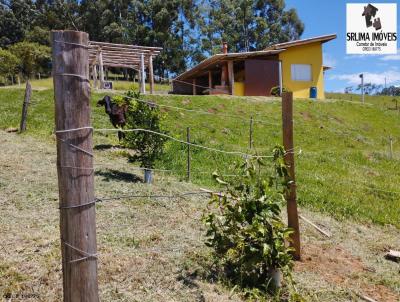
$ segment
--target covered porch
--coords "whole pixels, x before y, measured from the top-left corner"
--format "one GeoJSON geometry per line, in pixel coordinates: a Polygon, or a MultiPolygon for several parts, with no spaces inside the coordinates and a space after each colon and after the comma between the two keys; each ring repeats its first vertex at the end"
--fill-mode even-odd
{"type": "Polygon", "coordinates": [[[229,53],[225,52],[226,47],[224,45],[223,49],[224,53],[215,55],[212,57],[203,61],[192,69],[182,74],[173,80],[173,92],[177,94],[202,95],[225,94],[243,96],[269,96],[272,88],[277,86],[281,87],[281,65],[278,55],[282,50],[259,51],[238,53],[229,53]]]}

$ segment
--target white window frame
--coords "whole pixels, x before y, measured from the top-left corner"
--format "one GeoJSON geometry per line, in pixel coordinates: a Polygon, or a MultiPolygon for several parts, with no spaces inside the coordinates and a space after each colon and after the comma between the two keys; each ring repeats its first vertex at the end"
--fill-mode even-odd
{"type": "Polygon", "coordinates": [[[291,80],[294,81],[307,82],[311,82],[312,80],[312,65],[310,64],[291,64],[291,80]]]}

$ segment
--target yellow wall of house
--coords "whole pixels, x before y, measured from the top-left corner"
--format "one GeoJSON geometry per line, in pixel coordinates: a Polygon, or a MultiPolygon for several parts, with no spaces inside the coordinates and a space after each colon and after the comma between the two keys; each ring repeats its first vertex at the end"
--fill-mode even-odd
{"type": "Polygon", "coordinates": [[[317,99],[325,99],[324,88],[323,68],[322,49],[322,45],[319,41],[315,43],[299,46],[291,47],[279,54],[279,58],[282,62],[282,69],[283,87],[293,92],[293,96],[296,98],[309,98],[310,87],[317,86],[317,99]],[[310,64],[312,72],[312,81],[293,81],[291,78],[291,64],[310,64]]]}
{"type": "Polygon", "coordinates": [[[234,95],[239,96],[244,96],[245,94],[244,95],[245,90],[245,86],[244,82],[236,82],[235,80],[234,85],[234,95]]]}

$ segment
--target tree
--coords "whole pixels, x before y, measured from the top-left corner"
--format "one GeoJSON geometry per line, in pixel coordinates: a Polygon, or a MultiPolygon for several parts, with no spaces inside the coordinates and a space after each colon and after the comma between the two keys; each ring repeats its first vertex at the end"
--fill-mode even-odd
{"type": "Polygon", "coordinates": [[[398,87],[392,85],[386,88],[382,89],[382,91],[378,94],[383,95],[396,96],[400,96],[400,86],[396,86],[398,87]]]}
{"type": "Polygon", "coordinates": [[[0,76],[6,78],[13,75],[17,72],[18,68],[19,61],[17,57],[9,51],[4,49],[0,49],[0,76]]]}
{"type": "Polygon", "coordinates": [[[203,35],[202,42],[203,46],[203,50],[211,54],[220,52],[221,45],[223,41],[228,43],[231,52],[259,50],[264,48],[272,44],[298,39],[301,35],[304,29],[304,25],[299,18],[295,9],[285,10],[285,4],[284,0],[266,0],[262,1],[250,0],[210,0],[205,4],[203,20],[200,24],[200,29],[203,35]]]}
{"type": "Polygon", "coordinates": [[[26,42],[20,42],[11,46],[9,49],[20,61],[20,65],[19,67],[24,76],[28,78],[33,74],[39,72],[44,73],[48,72],[50,64],[51,57],[50,52],[50,48],[36,43],[26,42]]]}
{"type": "Polygon", "coordinates": [[[17,19],[11,10],[5,6],[0,4],[0,47],[6,47],[19,41],[24,37],[24,31],[22,25],[17,19]]]}
{"type": "Polygon", "coordinates": [[[148,46],[158,46],[163,47],[163,51],[155,60],[154,66],[155,72],[167,78],[169,73],[176,74],[186,69],[187,57],[190,57],[190,50],[185,47],[185,42],[189,40],[188,33],[194,26],[194,16],[196,11],[195,2],[191,0],[149,0],[145,1],[133,0],[131,4],[127,18],[127,38],[131,43],[148,46]]]}
{"type": "Polygon", "coordinates": [[[181,72],[212,54],[220,52],[221,42],[226,40],[231,51],[260,50],[273,43],[282,42],[299,38],[305,28],[294,9],[285,10],[285,0],[56,0],[0,0],[0,47],[5,47],[25,40],[49,46],[48,34],[50,30],[65,29],[74,29],[88,32],[91,40],[98,41],[163,47],[163,51],[154,59],[154,72],[164,77],[171,77],[181,72]]]}
{"type": "Polygon", "coordinates": [[[78,0],[61,0],[57,1],[51,0],[36,0],[34,3],[34,16],[32,24],[32,27],[37,26],[41,27],[48,30],[56,30],[71,29],[75,30],[80,29],[78,25],[80,20],[79,9],[80,5],[78,0]]]}
{"type": "Polygon", "coordinates": [[[50,44],[50,32],[48,29],[38,26],[34,26],[34,28],[26,33],[26,41],[40,44],[49,46],[50,44]]]}

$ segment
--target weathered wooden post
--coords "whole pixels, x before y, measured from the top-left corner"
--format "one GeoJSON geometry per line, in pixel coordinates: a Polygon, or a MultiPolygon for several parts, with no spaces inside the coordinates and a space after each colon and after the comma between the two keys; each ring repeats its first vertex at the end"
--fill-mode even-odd
{"type": "Polygon", "coordinates": [[[187,127],[187,131],[186,135],[187,141],[187,181],[190,181],[190,172],[191,166],[190,149],[190,127],[187,127]]]}
{"type": "Polygon", "coordinates": [[[22,115],[20,125],[20,133],[21,133],[26,130],[26,122],[27,118],[28,108],[30,102],[32,91],[31,85],[29,81],[30,80],[27,80],[26,85],[25,95],[22,110],[22,115]]]}
{"type": "Polygon", "coordinates": [[[93,84],[93,88],[96,89],[97,89],[97,65],[95,64],[93,64],[92,68],[93,84]]]}
{"type": "Polygon", "coordinates": [[[144,94],[146,93],[145,84],[145,76],[144,55],[142,52],[140,59],[140,93],[144,94]]]}
{"type": "Polygon", "coordinates": [[[153,59],[151,54],[149,57],[149,76],[150,92],[152,94],[154,94],[154,78],[153,63],[153,59]]]}
{"type": "Polygon", "coordinates": [[[55,119],[57,142],[57,163],[59,196],[62,261],[64,302],[75,302],[80,301],[95,302],[99,301],[98,295],[95,208],[92,144],[92,129],[90,125],[90,88],[88,68],[88,33],[73,31],[53,31],[51,36],[52,44],[53,72],[55,103],[55,119]]]}
{"type": "Polygon", "coordinates": [[[393,159],[393,140],[392,136],[389,136],[390,153],[390,159],[393,159]]]}
{"type": "Polygon", "coordinates": [[[299,227],[299,222],[297,206],[296,193],[295,170],[294,153],[293,130],[293,96],[292,92],[283,92],[282,97],[282,110],[283,144],[286,151],[284,158],[289,170],[289,175],[288,179],[290,182],[290,187],[286,194],[288,221],[288,226],[293,229],[294,232],[291,236],[291,245],[294,249],[293,255],[294,259],[301,260],[300,232],[299,227]]]}
{"type": "Polygon", "coordinates": [[[192,94],[195,95],[197,94],[196,85],[196,79],[195,77],[192,81],[192,94]]]}
{"type": "Polygon", "coordinates": [[[228,61],[227,65],[228,69],[229,87],[231,96],[232,95],[234,95],[234,70],[233,61],[228,61]]]}
{"type": "Polygon", "coordinates": [[[249,134],[249,148],[252,149],[253,145],[253,117],[252,115],[250,119],[249,134]]]}
{"type": "Polygon", "coordinates": [[[100,46],[98,49],[99,68],[100,83],[99,88],[102,89],[104,88],[104,80],[105,82],[104,74],[103,57],[102,52],[100,46]]]}

